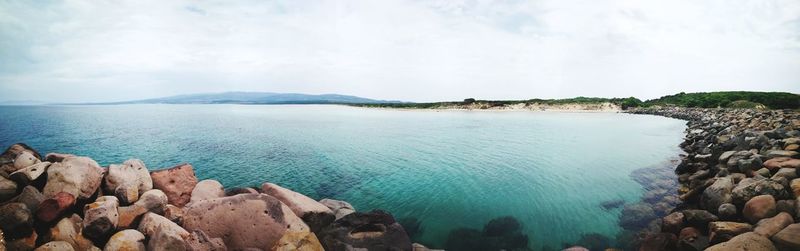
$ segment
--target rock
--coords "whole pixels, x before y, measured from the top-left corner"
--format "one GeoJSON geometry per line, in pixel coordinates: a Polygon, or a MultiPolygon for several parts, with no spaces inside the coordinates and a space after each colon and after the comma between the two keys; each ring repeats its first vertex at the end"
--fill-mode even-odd
{"type": "Polygon", "coordinates": [[[92,240],[101,243],[109,237],[117,227],[118,221],[118,199],[113,196],[101,196],[94,203],[88,204],[84,207],[83,235],[92,240]]]}
{"type": "Polygon", "coordinates": [[[777,248],[773,245],[771,241],[765,237],[759,235],[751,232],[747,232],[736,236],[729,240],[729,241],[717,244],[708,248],[706,251],[725,251],[734,250],[773,251],[777,251],[777,248]]]}
{"type": "Polygon", "coordinates": [[[112,164],[109,166],[107,175],[105,177],[105,190],[109,194],[113,194],[119,199],[121,204],[126,205],[136,202],[141,194],[142,194],[153,188],[153,183],[150,174],[142,161],[137,159],[132,159],[125,161],[122,165],[112,164]]]}
{"type": "Polygon", "coordinates": [[[317,238],[314,233],[310,232],[304,232],[286,231],[285,235],[270,249],[276,251],[292,251],[296,250],[303,251],[325,251],[317,238]]]}
{"type": "Polygon", "coordinates": [[[25,185],[29,184],[40,177],[44,173],[51,163],[49,162],[39,162],[41,163],[34,164],[18,170],[10,174],[9,177],[17,183],[25,185]]]}
{"type": "Polygon", "coordinates": [[[36,212],[39,206],[45,199],[44,195],[40,192],[35,187],[31,186],[27,186],[23,188],[21,193],[15,197],[4,203],[20,202],[26,205],[30,212],[36,212]]]}
{"type": "Polygon", "coordinates": [[[317,232],[335,220],[335,217],[332,211],[326,206],[304,195],[279,186],[272,183],[264,183],[262,186],[262,192],[276,198],[285,204],[310,227],[312,232],[317,232]]]}
{"type": "Polygon", "coordinates": [[[712,185],[705,189],[703,193],[700,201],[701,203],[701,207],[706,209],[713,213],[717,213],[718,208],[725,203],[730,203],[732,200],[732,196],[731,194],[734,187],[733,179],[729,178],[718,178],[712,185]]]}
{"type": "Polygon", "coordinates": [[[792,224],[786,227],[773,236],[771,239],[777,244],[781,247],[786,247],[786,250],[800,250],[800,223],[795,223],[797,224],[792,224]]]}
{"type": "MultiPolygon", "coordinates": [[[[624,205],[625,204],[625,200],[619,199],[612,199],[614,200],[605,201],[601,203],[601,208],[602,206],[605,210],[609,210],[618,208],[624,205]]],[[[325,205],[329,207],[330,208],[335,212],[336,212],[336,210],[330,206],[332,205],[325,205]]],[[[337,219],[341,218],[337,214],[337,219]]],[[[322,199],[324,200],[329,200],[327,199],[322,199]]],[[[322,200],[320,201],[322,204],[322,200]]]]}
{"type": "Polygon", "coordinates": [[[737,217],[737,210],[736,206],[730,203],[726,203],[719,206],[718,213],[719,217],[724,220],[729,220],[733,219],[737,217]]]}
{"type": "Polygon", "coordinates": [[[777,177],[781,177],[784,178],[788,180],[792,180],[798,178],[797,171],[796,169],[792,168],[780,168],[772,177],[773,180],[779,178],[777,177]]]}
{"type": "Polygon", "coordinates": [[[5,234],[5,238],[9,240],[28,237],[33,233],[33,216],[24,203],[9,203],[8,204],[0,205],[0,229],[5,234]]]}
{"type": "Polygon", "coordinates": [[[253,194],[257,194],[260,192],[256,190],[256,189],[248,187],[243,187],[245,188],[239,187],[233,187],[235,188],[225,189],[225,196],[231,196],[239,194],[246,194],[248,193],[253,194]]]}
{"type": "Polygon", "coordinates": [[[60,162],[54,163],[50,165],[47,171],[47,183],[44,188],[43,194],[47,197],[52,197],[61,192],[66,192],[71,194],[79,200],[87,199],[96,193],[102,180],[104,170],[93,160],[87,157],[67,157],[60,162]]]}
{"type": "Polygon", "coordinates": [[[226,251],[227,249],[224,243],[221,238],[211,238],[203,232],[198,230],[199,231],[193,231],[190,236],[187,240],[187,244],[188,250],[194,250],[201,251],[199,250],[210,251],[226,251]]]}
{"type": "Polygon", "coordinates": [[[205,180],[198,182],[194,188],[191,193],[191,198],[190,202],[194,202],[198,201],[211,199],[223,197],[225,196],[224,191],[222,184],[215,180],[205,180]]]}
{"type": "Polygon", "coordinates": [[[624,206],[621,214],[619,223],[623,228],[628,229],[640,229],[646,227],[649,222],[656,218],[655,212],[653,210],[648,204],[644,203],[638,203],[636,204],[630,204],[624,206]]]}
{"type": "Polygon", "coordinates": [[[20,168],[24,168],[31,164],[30,162],[24,163],[21,162],[17,164],[16,159],[21,155],[29,155],[33,156],[37,159],[40,159],[41,156],[33,149],[25,144],[21,143],[18,143],[11,146],[4,152],[0,156],[0,173],[10,174],[20,168]]]}
{"type": "Polygon", "coordinates": [[[708,246],[708,238],[702,235],[702,233],[697,229],[692,227],[688,227],[681,230],[678,239],[678,243],[679,249],[684,250],[702,250],[708,246]]]}
{"type": "Polygon", "coordinates": [[[183,250],[186,248],[187,244],[185,240],[189,238],[190,234],[184,229],[173,222],[159,215],[152,213],[148,213],[143,216],[138,228],[138,230],[146,235],[149,240],[147,244],[148,250],[183,250]]]}
{"type": "Polygon", "coordinates": [[[796,144],[789,144],[791,145],[787,145],[784,149],[784,150],[789,151],[796,151],[800,149],[800,145],[796,144]]]}
{"type": "Polygon", "coordinates": [[[16,171],[27,167],[33,165],[37,164],[41,162],[41,160],[31,152],[29,151],[24,151],[17,155],[17,156],[14,161],[14,171],[16,171]]]}
{"type": "Polygon", "coordinates": [[[767,152],[766,157],[770,159],[772,158],[781,157],[796,157],[798,156],[798,152],[794,151],[776,150],[771,150],[767,152]]]}
{"type": "MultiPolygon", "coordinates": [[[[590,251],[589,249],[579,246],[573,246],[564,249],[561,251],[590,251]]],[[[365,250],[363,249],[358,249],[358,251],[365,250]]]]}
{"type": "Polygon", "coordinates": [[[34,250],[35,251],[66,251],[70,250],[74,251],[74,249],[69,243],[62,241],[52,241],[47,243],[46,243],[39,247],[34,250]]]}
{"type": "Polygon", "coordinates": [[[6,245],[7,250],[13,251],[14,250],[34,250],[38,238],[38,234],[34,231],[28,236],[14,240],[9,240],[6,245]]]}
{"type": "Polygon", "coordinates": [[[168,200],[166,195],[160,190],[156,189],[152,189],[144,193],[135,204],[125,207],[119,207],[118,209],[119,213],[118,228],[129,228],[134,227],[134,223],[140,219],[140,216],[148,212],[153,212],[157,214],[164,214],[168,200]]]}
{"type": "Polygon", "coordinates": [[[151,172],[150,176],[151,176],[154,188],[162,190],[168,196],[168,203],[178,207],[182,207],[190,201],[193,189],[197,186],[198,181],[191,165],[184,163],[168,169],[159,170],[151,172]]]}
{"type": "Polygon", "coordinates": [[[50,230],[49,237],[51,241],[64,241],[68,243],[76,250],[99,250],[92,242],[84,237],[81,233],[81,225],[83,220],[76,214],[71,215],[73,216],[63,218],[53,227],[50,230]]]}
{"type": "Polygon", "coordinates": [[[763,166],[771,170],[776,170],[782,168],[800,168],[800,159],[795,159],[787,157],[776,157],[778,158],[773,158],[768,160],[763,163],[763,166]]]}
{"type": "Polygon", "coordinates": [[[164,215],[164,217],[178,224],[182,224],[182,220],[184,213],[182,208],[169,204],[167,204],[165,208],[164,215]]]}
{"type": "Polygon", "coordinates": [[[683,213],[679,212],[674,212],[664,217],[662,221],[662,232],[677,233],[682,229],[683,229],[684,221],[684,217],[683,213]]]}
{"type": "Polygon", "coordinates": [[[723,152],[719,157],[719,159],[718,159],[720,163],[726,163],[730,157],[732,157],[735,152],[736,154],[736,151],[725,151],[727,152],[723,152]]]}
{"type": "Polygon", "coordinates": [[[45,161],[52,162],[50,163],[60,162],[64,159],[68,157],[77,157],[77,156],[72,154],[54,153],[48,153],[45,157],[45,161]]]}
{"type": "Polygon", "coordinates": [[[742,211],[743,217],[751,223],[757,223],[759,220],[775,216],[777,213],[776,206],[776,202],[773,196],[767,195],[760,195],[754,197],[746,203],[742,211]]]}
{"type": "Polygon", "coordinates": [[[790,215],[796,215],[797,211],[796,210],[796,200],[778,200],[776,204],[776,209],[778,213],[783,212],[787,213],[790,215]]]}
{"type": "Polygon", "coordinates": [[[792,216],[789,213],[782,212],[771,218],[766,218],[759,221],[756,225],[754,232],[765,237],[769,238],[790,224],[794,223],[792,216]]]}
{"type": "Polygon", "coordinates": [[[57,219],[63,215],[70,212],[75,203],[75,197],[71,194],[64,192],[59,192],[53,197],[49,199],[44,200],[38,207],[36,214],[38,219],[44,222],[51,222],[57,219]]]}
{"type": "Polygon", "coordinates": [[[409,238],[403,228],[396,222],[392,216],[382,211],[377,210],[372,212],[364,213],[358,212],[350,214],[334,222],[322,230],[319,235],[322,244],[325,250],[331,251],[344,250],[351,250],[355,248],[361,248],[369,250],[411,250],[411,243],[409,238]]]}
{"type": "Polygon", "coordinates": [[[676,248],[677,237],[673,234],[669,233],[649,233],[642,239],[641,246],[639,250],[675,250],[676,248]]]}
{"type": "Polygon", "coordinates": [[[782,184],[778,181],[770,179],[763,179],[759,180],[749,179],[744,179],[733,190],[732,196],[734,205],[743,206],[748,201],[754,197],[760,195],[771,195],[776,198],[783,198],[788,197],[788,195],[782,184]]]}
{"type": "Polygon", "coordinates": [[[709,223],[709,233],[710,243],[714,244],[727,241],[736,236],[743,233],[752,231],[752,226],[746,223],[732,222],[728,222],[717,221],[709,223]]]}
{"type": "Polygon", "coordinates": [[[138,231],[130,229],[126,229],[118,232],[111,236],[108,242],[104,247],[103,251],[145,251],[146,249],[144,244],[145,240],[145,236],[138,231]]]}
{"type": "Polygon", "coordinates": [[[686,224],[689,226],[695,227],[702,230],[706,230],[709,226],[709,222],[718,221],[718,217],[705,210],[685,210],[681,212],[684,214],[686,224]]]}
{"type": "Polygon", "coordinates": [[[0,176],[0,201],[5,201],[16,196],[17,186],[17,184],[13,181],[9,179],[7,179],[2,176],[0,176]]]}
{"type": "Polygon", "coordinates": [[[190,232],[200,230],[212,238],[221,238],[229,249],[261,248],[266,249],[275,246],[287,231],[308,232],[309,228],[303,221],[292,212],[290,208],[274,197],[263,194],[240,194],[229,197],[224,197],[193,201],[184,207],[183,227],[190,232]]]}
{"type": "Polygon", "coordinates": [[[790,187],[793,193],[794,197],[795,198],[796,198],[800,197],[800,179],[797,178],[790,181],[790,187]]]}

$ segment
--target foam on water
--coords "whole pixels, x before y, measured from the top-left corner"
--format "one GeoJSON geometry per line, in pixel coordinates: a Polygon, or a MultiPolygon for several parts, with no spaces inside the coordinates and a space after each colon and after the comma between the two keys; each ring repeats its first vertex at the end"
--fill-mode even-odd
{"type": "Polygon", "coordinates": [[[559,247],[565,242],[575,242],[582,234],[597,233],[613,238],[620,230],[617,224],[620,210],[605,210],[599,205],[605,201],[620,199],[633,203],[643,194],[643,188],[629,177],[632,170],[661,164],[678,154],[684,121],[651,116],[605,113],[422,111],[368,109],[337,106],[165,105],[126,105],[122,106],[68,106],[0,107],[0,143],[5,147],[16,142],[25,142],[42,152],[64,152],[90,156],[103,165],[121,162],[129,158],[141,158],[150,169],[166,168],[181,162],[192,162],[200,179],[217,179],[227,187],[256,186],[268,180],[318,199],[328,197],[350,201],[358,210],[385,209],[399,218],[415,217],[421,221],[423,231],[415,240],[436,247],[442,246],[452,228],[467,227],[479,229],[491,219],[508,215],[518,218],[530,238],[530,247],[536,249],[544,246],[559,247]]]}

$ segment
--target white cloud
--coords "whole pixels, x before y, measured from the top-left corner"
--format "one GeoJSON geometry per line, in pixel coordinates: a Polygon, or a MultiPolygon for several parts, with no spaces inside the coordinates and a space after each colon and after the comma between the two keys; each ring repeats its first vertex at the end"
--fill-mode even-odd
{"type": "Polygon", "coordinates": [[[626,1],[385,1],[296,1],[274,2],[139,1],[119,2],[70,1],[41,4],[24,1],[0,2],[0,99],[34,99],[58,101],[112,101],[187,93],[239,90],[351,94],[375,98],[419,101],[460,99],[466,97],[497,99],[548,98],[578,96],[632,96],[652,98],[681,91],[756,90],[800,92],[800,1],[626,1]]]}

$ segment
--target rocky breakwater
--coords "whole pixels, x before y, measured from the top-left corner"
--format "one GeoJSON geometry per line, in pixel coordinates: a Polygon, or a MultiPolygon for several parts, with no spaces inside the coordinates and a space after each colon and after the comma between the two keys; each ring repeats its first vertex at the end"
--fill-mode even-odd
{"type": "Polygon", "coordinates": [[[791,110],[664,108],[647,108],[627,111],[636,114],[650,114],[688,120],[685,139],[681,146],[685,153],[675,171],[678,176],[677,192],[682,202],[666,216],[653,222],[661,229],[652,229],[640,240],[639,245],[643,250],[800,250],[800,166],[800,112],[791,110]]]}
{"type": "Polygon", "coordinates": [[[31,147],[21,143],[13,145],[0,155],[0,250],[240,250],[429,250],[423,246],[411,243],[407,233],[392,215],[382,211],[358,212],[347,202],[328,199],[318,201],[275,184],[265,183],[261,188],[224,188],[219,182],[212,180],[198,181],[191,165],[183,164],[167,169],[149,171],[143,162],[135,159],[103,167],[89,157],[52,153],[43,157],[31,147]]]}

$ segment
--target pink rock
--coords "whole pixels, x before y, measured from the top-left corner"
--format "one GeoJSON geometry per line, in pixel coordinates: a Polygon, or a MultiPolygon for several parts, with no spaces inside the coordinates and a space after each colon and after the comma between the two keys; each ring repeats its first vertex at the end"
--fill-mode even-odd
{"type": "Polygon", "coordinates": [[[262,192],[276,198],[291,208],[295,215],[299,216],[302,219],[311,227],[312,232],[317,232],[324,227],[328,225],[335,220],[335,216],[330,208],[304,195],[282,187],[272,183],[264,183],[262,186],[262,192]]]}
{"type": "Polygon", "coordinates": [[[36,212],[37,218],[45,222],[50,222],[58,218],[71,209],[75,204],[75,197],[68,193],[64,192],[60,192],[53,197],[49,199],[44,200],[38,207],[36,212]]]}
{"type": "Polygon", "coordinates": [[[192,192],[198,181],[193,170],[193,167],[189,164],[181,164],[171,168],[151,172],[150,176],[151,176],[153,184],[153,188],[162,190],[167,196],[169,203],[178,207],[182,207],[190,201],[192,192]]]}

